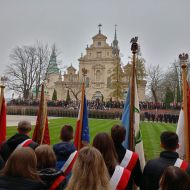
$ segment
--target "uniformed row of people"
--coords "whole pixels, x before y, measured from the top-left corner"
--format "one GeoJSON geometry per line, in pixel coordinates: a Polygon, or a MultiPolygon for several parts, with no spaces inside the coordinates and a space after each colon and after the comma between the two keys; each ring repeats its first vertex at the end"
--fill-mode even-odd
{"type": "Polygon", "coordinates": [[[178,121],[179,115],[175,114],[159,114],[147,112],[143,113],[141,113],[141,120],[143,121],[145,120],[149,121],[158,122],[173,123],[177,123],[178,121]]]}

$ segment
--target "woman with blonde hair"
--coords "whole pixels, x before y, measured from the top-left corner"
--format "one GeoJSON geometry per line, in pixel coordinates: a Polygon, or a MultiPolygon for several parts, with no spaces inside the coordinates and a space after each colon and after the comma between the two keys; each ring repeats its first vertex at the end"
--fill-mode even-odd
{"type": "Polygon", "coordinates": [[[37,161],[36,156],[32,148],[26,147],[23,147],[15,149],[7,161],[4,168],[3,169],[0,174],[0,189],[7,190],[36,190],[36,189],[40,190],[44,189],[44,186],[37,173],[36,167],[37,165],[37,161]]]}
{"type": "Polygon", "coordinates": [[[72,175],[67,187],[66,190],[110,190],[109,181],[109,175],[101,153],[95,148],[91,147],[85,147],[80,150],[72,170],[72,175]]]}

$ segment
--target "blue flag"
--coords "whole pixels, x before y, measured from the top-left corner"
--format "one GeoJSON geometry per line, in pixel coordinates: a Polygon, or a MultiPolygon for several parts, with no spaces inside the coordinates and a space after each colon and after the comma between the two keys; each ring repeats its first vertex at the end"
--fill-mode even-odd
{"type": "Polygon", "coordinates": [[[121,121],[123,126],[125,127],[126,131],[126,135],[125,139],[123,143],[123,145],[127,150],[129,147],[129,143],[130,127],[130,86],[127,93],[127,94],[125,103],[124,108],[122,115],[122,121],[121,121]]]}
{"type": "Polygon", "coordinates": [[[81,138],[83,139],[80,139],[84,142],[89,143],[90,141],[89,131],[88,120],[88,112],[87,107],[86,94],[84,97],[84,107],[83,114],[82,129],[82,133],[81,138]]]}

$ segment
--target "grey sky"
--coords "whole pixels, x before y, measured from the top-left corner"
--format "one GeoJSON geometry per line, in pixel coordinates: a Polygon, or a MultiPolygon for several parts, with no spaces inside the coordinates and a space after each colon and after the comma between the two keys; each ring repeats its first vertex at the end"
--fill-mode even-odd
{"type": "Polygon", "coordinates": [[[178,57],[178,54],[184,51],[190,53],[190,0],[99,0],[0,0],[0,63],[1,67],[0,71],[0,75],[4,72],[6,65],[9,64],[9,55],[12,48],[18,45],[29,45],[34,43],[38,40],[42,42],[51,44],[56,43],[57,47],[61,53],[62,65],[69,65],[71,63],[77,67],[80,54],[85,52],[86,45],[92,43],[92,36],[96,35],[98,31],[97,25],[100,23],[103,25],[102,29],[102,33],[107,35],[109,44],[113,40],[114,34],[114,25],[118,24],[118,35],[119,45],[121,50],[123,63],[126,64],[130,55],[130,39],[134,36],[138,35],[143,57],[146,59],[146,65],[155,64],[159,64],[166,69],[168,65],[178,57]]]}

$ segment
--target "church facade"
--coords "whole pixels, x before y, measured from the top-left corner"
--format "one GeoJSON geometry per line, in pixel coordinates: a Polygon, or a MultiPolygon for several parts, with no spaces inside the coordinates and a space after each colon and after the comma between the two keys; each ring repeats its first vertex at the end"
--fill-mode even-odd
{"type": "MultiPolygon", "coordinates": [[[[120,57],[114,54],[117,49],[119,53],[116,31],[113,43],[110,46],[107,42],[107,36],[103,35],[100,27],[98,34],[92,37],[92,44],[86,47],[86,51],[84,55],[81,54],[81,57],[78,59],[79,63],[79,71],[76,70],[72,65],[67,68],[67,72],[62,76],[57,65],[55,52],[52,52],[48,69],[48,75],[46,83],[46,88],[48,99],[52,99],[52,97],[54,90],[57,92],[57,100],[66,100],[68,92],[72,100],[80,99],[82,82],[85,80],[86,86],[86,96],[88,100],[94,100],[98,99],[106,101],[110,100],[110,98],[114,99],[111,94],[113,90],[111,85],[112,81],[112,75],[116,66],[118,59],[120,62],[120,57]],[[82,69],[85,68],[87,72],[85,78],[83,75],[82,69]]],[[[140,101],[143,101],[145,98],[145,93],[146,81],[141,79],[138,84],[138,92],[140,101]]],[[[124,77],[122,83],[123,81],[123,94],[127,91],[129,82],[125,79],[128,77],[124,77]]]]}

